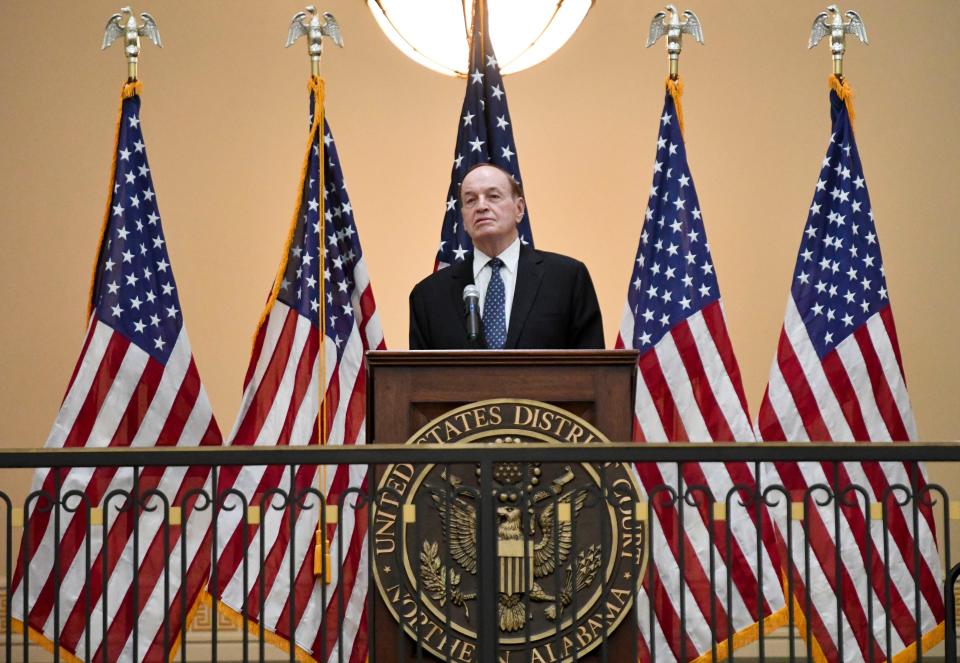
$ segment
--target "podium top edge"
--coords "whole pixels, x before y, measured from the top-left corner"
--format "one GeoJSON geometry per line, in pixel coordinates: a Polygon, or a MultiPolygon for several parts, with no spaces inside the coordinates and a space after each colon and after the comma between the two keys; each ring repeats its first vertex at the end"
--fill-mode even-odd
{"type": "Polygon", "coordinates": [[[536,366],[555,365],[559,366],[584,365],[614,365],[633,366],[637,362],[639,351],[630,349],[617,349],[615,350],[454,350],[368,351],[366,355],[369,366],[455,366],[474,365],[497,366],[536,366]]]}

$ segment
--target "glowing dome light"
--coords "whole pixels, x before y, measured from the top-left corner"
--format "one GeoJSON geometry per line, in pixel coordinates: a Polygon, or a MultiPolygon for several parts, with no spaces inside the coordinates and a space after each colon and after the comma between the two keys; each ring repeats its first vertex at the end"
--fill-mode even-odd
{"type": "MultiPolygon", "coordinates": [[[[472,3],[468,0],[366,0],[379,26],[394,45],[414,61],[437,72],[453,76],[467,75],[469,55],[469,38],[472,22],[472,3]]],[[[493,47],[503,74],[514,73],[542,62],[562,46],[577,29],[593,4],[593,0],[485,0],[488,8],[488,21],[493,47]]]]}

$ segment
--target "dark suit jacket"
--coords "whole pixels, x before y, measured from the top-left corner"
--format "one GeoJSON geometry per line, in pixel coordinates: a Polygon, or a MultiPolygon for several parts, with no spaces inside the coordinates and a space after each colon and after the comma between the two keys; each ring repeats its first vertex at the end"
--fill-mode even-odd
{"type": "MultiPolygon", "coordinates": [[[[516,282],[505,349],[603,349],[604,345],[601,314],[591,278],[584,264],[566,256],[523,247],[520,252],[516,282]]],[[[473,260],[468,259],[432,274],[416,285],[410,295],[410,349],[465,349],[483,347],[468,341],[462,292],[465,286],[473,283],[473,260]]]]}

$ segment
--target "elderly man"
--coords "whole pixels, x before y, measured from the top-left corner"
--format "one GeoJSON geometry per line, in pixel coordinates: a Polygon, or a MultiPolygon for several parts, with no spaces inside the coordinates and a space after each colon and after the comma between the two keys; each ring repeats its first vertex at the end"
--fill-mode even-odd
{"type": "Polygon", "coordinates": [[[517,227],[524,214],[525,204],[519,185],[509,173],[500,167],[484,163],[469,169],[461,183],[460,200],[465,229],[474,244],[473,259],[460,262],[429,276],[416,285],[410,295],[410,349],[514,348],[533,349],[602,349],[604,345],[601,316],[594,288],[586,267],[580,262],[565,256],[533,249],[521,244],[517,227]],[[482,339],[470,341],[463,299],[464,287],[475,283],[479,291],[479,306],[482,319],[482,339]]]}

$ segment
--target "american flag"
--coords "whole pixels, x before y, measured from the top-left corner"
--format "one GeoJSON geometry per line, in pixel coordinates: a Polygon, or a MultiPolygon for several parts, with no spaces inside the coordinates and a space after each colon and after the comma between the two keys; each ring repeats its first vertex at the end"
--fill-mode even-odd
{"type": "MultiPolygon", "coordinates": [[[[311,81],[311,128],[296,217],[266,316],[259,327],[245,380],[241,407],[228,445],[318,445],[321,387],[328,444],[363,444],[365,440],[365,351],[386,348],[333,136],[322,116],[322,80],[311,81]]],[[[280,644],[292,641],[313,660],[362,662],[367,654],[365,601],[368,587],[367,569],[366,516],[354,509],[356,494],[347,497],[336,526],[329,526],[332,583],[314,575],[315,538],[320,511],[314,499],[310,509],[297,509],[292,532],[289,511],[270,509],[272,489],[297,495],[318,485],[318,467],[248,466],[225,468],[219,474],[219,491],[237,490],[262,514],[260,524],[245,522],[240,509],[219,512],[216,571],[211,590],[228,612],[238,615],[244,611],[253,623],[264,626],[280,644]],[[249,566],[248,585],[243,587],[244,556],[249,566]],[[250,543],[244,551],[243,527],[250,543]],[[260,545],[266,553],[260,565],[260,545]],[[336,640],[341,627],[343,640],[336,640]],[[261,581],[266,593],[260,596],[261,581]]],[[[347,489],[366,488],[365,466],[342,466],[324,473],[323,493],[334,503],[347,489]]]]}
{"type": "MultiPolygon", "coordinates": [[[[754,441],[739,370],[725,325],[717,278],[687,160],[677,105],[680,92],[679,81],[666,95],[658,135],[652,186],[616,346],[639,349],[634,439],[650,443],[689,441],[754,441]]],[[[654,651],[657,660],[686,662],[710,651],[716,641],[721,655],[729,632],[734,633],[737,643],[750,641],[759,621],[772,628],[785,620],[784,599],[776,569],[778,560],[771,528],[765,526],[763,546],[757,550],[757,527],[767,522],[766,510],[740,506],[740,497],[750,500],[749,491],[739,493],[727,515],[733,536],[732,558],[726,554],[726,522],[714,521],[714,551],[709,546],[710,499],[723,504],[734,485],[756,485],[753,469],[745,463],[687,464],[679,474],[675,464],[637,464],[642,491],[651,496],[656,522],[651,528],[652,579],[645,577],[638,610],[643,660],[654,651]],[[710,497],[695,493],[701,508],[685,508],[682,531],[678,526],[678,510],[655,493],[663,484],[679,491],[681,478],[685,487],[707,486],[710,497]],[[716,558],[716,581],[710,582],[710,554],[716,558]],[[727,576],[732,575],[733,596],[727,594],[727,576]],[[678,565],[681,555],[685,561],[684,576],[680,576],[678,565]],[[763,603],[757,604],[758,585],[762,585],[763,603]],[[681,612],[685,613],[685,629],[681,630],[681,612]],[[711,626],[711,610],[717,619],[711,626]]]]}
{"type": "MultiPolygon", "coordinates": [[[[522,182],[504,86],[487,27],[486,3],[480,3],[475,0],[473,4],[470,61],[466,92],[457,131],[456,145],[439,246],[435,261],[434,271],[459,261],[470,259],[473,249],[472,241],[465,231],[459,204],[459,188],[467,169],[478,163],[491,163],[506,169],[518,182],[522,182]]],[[[532,247],[533,241],[529,218],[528,205],[518,229],[521,242],[532,247]]]]}
{"type": "MultiPolygon", "coordinates": [[[[220,445],[221,437],[192,355],[166,245],[141,127],[139,83],[125,85],[119,120],[112,188],[96,264],[89,323],[83,348],[46,444],[48,448],[87,447],[184,447],[220,445]]],[[[209,575],[210,511],[184,510],[182,524],[170,523],[169,550],[163,547],[164,508],[119,512],[123,498],[104,498],[114,491],[135,491],[133,468],[72,468],[68,470],[37,470],[32,488],[50,495],[79,490],[88,505],[103,510],[103,527],[84,509],[50,511],[46,496],[32,502],[12,588],[12,614],[22,622],[26,580],[29,629],[73,656],[94,658],[115,661],[166,661],[186,616],[180,606],[193,606],[209,575]],[[85,563],[85,544],[90,543],[91,565],[85,563]],[[131,634],[135,621],[139,625],[136,645],[131,634]],[[181,537],[186,537],[186,558],[181,556],[181,537]],[[54,548],[59,548],[59,564],[54,563],[54,548]],[[104,567],[108,574],[104,597],[104,567]],[[93,611],[84,611],[88,600],[93,611]]],[[[159,490],[173,506],[193,506],[194,499],[184,499],[188,491],[210,487],[207,468],[156,467],[136,473],[138,495],[159,490]]],[[[146,498],[147,505],[160,506],[159,497],[146,498]]]]}
{"type": "MultiPolygon", "coordinates": [[[[796,441],[906,441],[916,439],[916,429],[906,386],[876,229],[848,108],[835,91],[831,92],[832,135],[821,168],[795,268],[783,326],[757,426],[763,440],[796,441]]],[[[925,486],[922,469],[911,463],[845,463],[835,468],[829,463],[776,463],[777,479],[802,503],[805,489],[818,483],[842,489],[854,484],[868,491],[872,503],[887,500],[890,507],[887,528],[875,520],[868,531],[862,505],[840,508],[840,523],[836,523],[834,507],[808,510],[811,526],[808,540],[794,527],[793,554],[798,605],[804,609],[804,550],[810,547],[810,590],[814,596],[831,595],[842,585],[845,599],[839,617],[835,601],[813,601],[808,616],[815,645],[825,661],[864,660],[872,652],[875,660],[888,660],[915,642],[918,623],[925,647],[941,639],[944,610],[940,586],[941,571],[931,510],[921,505],[916,529],[912,520],[916,501],[898,508],[886,493],[893,484],[925,486]],[[882,550],[886,539],[890,547],[890,601],[886,601],[882,550]],[[868,584],[872,585],[873,630],[868,629],[868,584]],[[872,556],[867,560],[867,538],[873,538],[872,556]],[[888,616],[892,624],[890,641],[885,633],[888,616]],[[834,558],[839,546],[841,559],[839,569],[834,558]],[[914,557],[914,544],[918,544],[919,560],[914,557]]],[[[849,87],[838,88],[847,96],[849,87]]]]}

